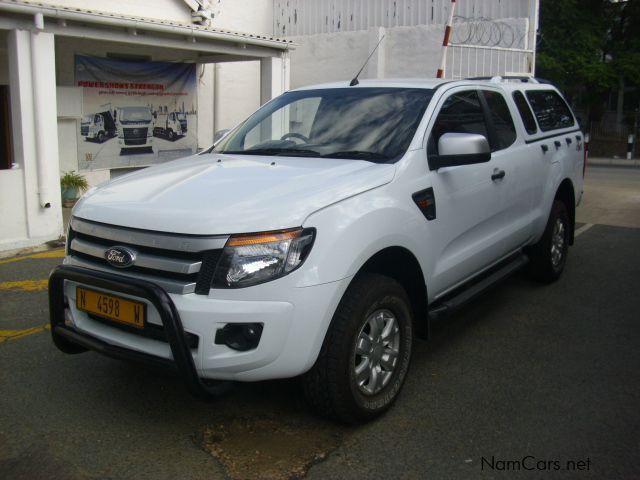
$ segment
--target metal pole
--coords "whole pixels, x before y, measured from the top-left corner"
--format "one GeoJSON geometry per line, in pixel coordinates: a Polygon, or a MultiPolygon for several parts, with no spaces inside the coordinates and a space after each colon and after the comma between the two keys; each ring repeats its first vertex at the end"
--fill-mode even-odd
{"type": "Polygon", "coordinates": [[[450,10],[449,19],[445,29],[445,32],[442,47],[442,55],[441,60],[440,67],[437,71],[436,78],[444,78],[445,74],[446,62],[446,58],[447,48],[449,44],[454,14],[456,4],[456,0],[451,0],[451,6],[450,10]]]}

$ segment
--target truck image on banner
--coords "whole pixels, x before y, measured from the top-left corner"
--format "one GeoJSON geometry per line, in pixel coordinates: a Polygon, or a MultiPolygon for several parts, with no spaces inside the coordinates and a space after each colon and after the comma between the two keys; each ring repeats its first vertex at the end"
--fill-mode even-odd
{"type": "Polygon", "coordinates": [[[140,62],[76,55],[75,60],[75,84],[83,89],[83,115],[78,132],[78,161],[80,170],[95,170],[144,166],[155,164],[192,154],[197,150],[196,128],[197,120],[197,85],[195,64],[167,62],[140,62]]]}
{"type": "Polygon", "coordinates": [[[174,141],[186,134],[188,127],[187,119],[185,114],[180,112],[171,112],[171,113],[157,114],[153,135],[156,136],[166,138],[169,140],[174,141]]]}
{"type": "Polygon", "coordinates": [[[117,132],[116,126],[111,111],[105,111],[93,114],[83,115],[81,123],[81,136],[88,140],[93,140],[102,143],[106,140],[115,136],[117,132]]]}

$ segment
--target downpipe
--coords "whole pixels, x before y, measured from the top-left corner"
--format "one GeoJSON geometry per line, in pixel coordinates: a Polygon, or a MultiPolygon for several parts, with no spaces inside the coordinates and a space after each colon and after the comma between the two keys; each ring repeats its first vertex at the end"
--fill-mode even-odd
{"type": "Polygon", "coordinates": [[[44,209],[51,208],[53,199],[50,187],[51,179],[51,162],[47,161],[48,149],[43,133],[48,128],[57,128],[57,126],[47,126],[45,112],[42,111],[43,106],[52,101],[47,94],[47,84],[52,81],[42,72],[43,66],[48,64],[51,60],[46,53],[45,49],[37,47],[38,37],[44,28],[44,21],[42,13],[37,13],[34,17],[34,29],[31,33],[31,50],[32,90],[34,105],[34,126],[35,130],[37,179],[39,202],[40,207],[44,209]]]}

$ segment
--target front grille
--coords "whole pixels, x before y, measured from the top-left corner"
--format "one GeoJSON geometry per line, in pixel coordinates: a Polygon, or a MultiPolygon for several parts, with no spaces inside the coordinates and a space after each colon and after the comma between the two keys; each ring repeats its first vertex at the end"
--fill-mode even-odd
{"type": "Polygon", "coordinates": [[[144,279],[154,282],[170,293],[186,294],[191,293],[205,295],[209,293],[212,277],[226,241],[227,236],[205,236],[181,235],[119,227],[79,219],[74,217],[71,222],[68,240],[68,252],[74,264],[91,268],[144,279]],[[108,263],[105,257],[105,250],[115,246],[126,247],[135,252],[136,256],[134,264],[126,268],[117,268],[108,263]]]}
{"type": "Polygon", "coordinates": [[[135,139],[128,138],[130,139],[125,138],[124,143],[125,141],[125,145],[142,145],[146,144],[146,136],[145,138],[135,139]]]}
{"type": "Polygon", "coordinates": [[[89,135],[89,129],[88,125],[87,127],[82,126],[81,129],[81,136],[83,136],[85,137],[89,135]]]}
{"type": "Polygon", "coordinates": [[[135,128],[123,128],[123,137],[126,145],[143,145],[147,142],[147,137],[148,127],[137,127],[135,128]]]}

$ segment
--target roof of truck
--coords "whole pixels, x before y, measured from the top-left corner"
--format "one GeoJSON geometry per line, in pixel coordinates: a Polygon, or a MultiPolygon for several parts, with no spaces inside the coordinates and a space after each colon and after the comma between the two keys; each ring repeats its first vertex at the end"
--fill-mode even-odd
{"type": "Polygon", "coordinates": [[[414,78],[400,79],[360,79],[358,85],[350,87],[350,81],[343,81],[312,85],[307,86],[294,89],[294,91],[323,89],[344,88],[383,87],[396,88],[415,88],[434,89],[444,84],[448,84],[452,86],[481,85],[500,87],[508,91],[516,89],[544,89],[554,86],[546,81],[527,76],[503,77],[495,76],[497,77],[488,77],[461,79],[454,80],[448,79],[425,78],[425,79],[414,78]]]}
{"type": "MultiPolygon", "coordinates": [[[[408,79],[359,79],[359,85],[350,88],[375,87],[406,88],[419,88],[432,89],[449,81],[445,79],[424,79],[410,78],[408,79]]],[[[307,86],[295,89],[295,91],[304,90],[326,89],[337,88],[344,88],[350,86],[350,80],[335,82],[307,86]]]]}

